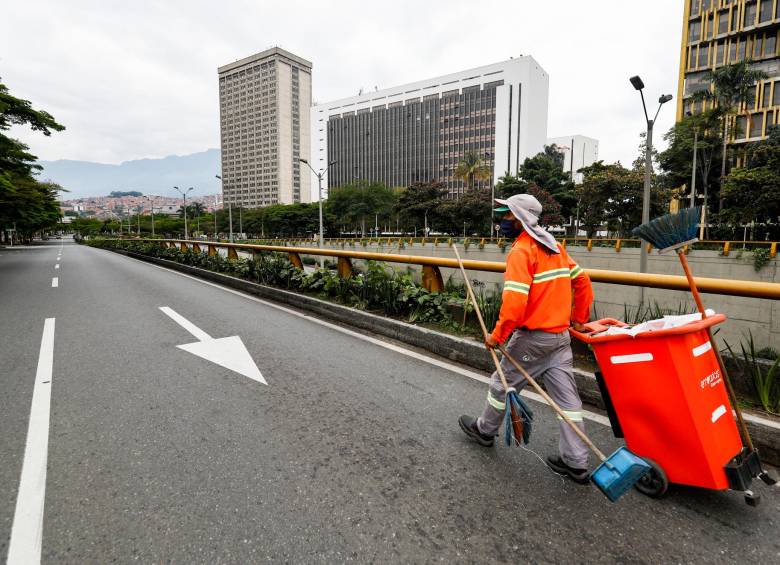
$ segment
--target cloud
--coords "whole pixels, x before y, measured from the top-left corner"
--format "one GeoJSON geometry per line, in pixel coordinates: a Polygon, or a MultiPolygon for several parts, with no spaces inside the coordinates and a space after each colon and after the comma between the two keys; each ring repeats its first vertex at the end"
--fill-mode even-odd
{"type": "MultiPolygon", "coordinates": [[[[169,1],[34,1],[17,4],[5,17],[4,33],[0,37],[0,75],[12,92],[51,112],[68,130],[47,138],[20,128],[12,130],[42,159],[77,159],[113,163],[140,158],[192,153],[219,146],[217,67],[277,44],[314,62],[314,100],[324,101],[356,94],[360,88],[389,87],[530,53],[550,74],[549,136],[580,133],[600,139],[601,158],[629,163],[634,159],[645,124],[639,97],[627,81],[632,74],[642,75],[651,105],[663,92],[676,95],[683,7],[678,0],[657,0],[651,5],[621,0],[524,2],[512,1],[467,2],[463,1],[331,2],[169,1]]],[[[664,108],[658,121],[656,139],[674,123],[674,101],[664,108]]]]}

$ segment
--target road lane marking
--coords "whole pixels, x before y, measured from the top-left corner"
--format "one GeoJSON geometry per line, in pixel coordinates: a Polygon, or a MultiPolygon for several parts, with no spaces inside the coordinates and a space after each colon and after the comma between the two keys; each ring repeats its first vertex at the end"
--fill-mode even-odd
{"type": "Polygon", "coordinates": [[[60,265],[59,264],[55,264],[55,269],[59,269],[60,267],[60,265]]]}
{"type": "Polygon", "coordinates": [[[182,316],[169,307],[165,306],[159,309],[197,338],[197,342],[176,346],[181,349],[261,383],[267,385],[266,381],[239,336],[233,336],[222,338],[213,338],[182,316]]]}
{"type": "Polygon", "coordinates": [[[44,326],[34,387],[24,456],[15,512],[12,527],[7,561],[8,565],[40,564],[47,461],[54,337],[55,331],[55,318],[46,318],[44,326]]]}
{"type": "MultiPolygon", "coordinates": [[[[284,312],[334,330],[353,337],[449,371],[486,384],[490,384],[490,378],[481,373],[467,369],[385,341],[365,335],[314,317],[261,299],[196,277],[157,265],[149,263],[145,264],[195,281],[284,312]]],[[[606,416],[585,410],[583,410],[583,418],[608,426],[612,426],[606,416]]],[[[520,395],[540,403],[547,404],[542,396],[537,393],[523,389],[520,395]]]]}
{"type": "Polygon", "coordinates": [[[53,277],[52,280],[51,286],[54,288],[58,287],[58,277],[53,277]]]}

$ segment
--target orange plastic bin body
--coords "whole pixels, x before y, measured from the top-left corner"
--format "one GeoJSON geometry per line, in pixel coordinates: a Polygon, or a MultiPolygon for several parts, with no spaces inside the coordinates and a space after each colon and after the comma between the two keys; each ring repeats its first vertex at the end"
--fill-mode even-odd
{"type": "MultiPolygon", "coordinates": [[[[601,336],[571,331],[575,337],[592,345],[628,448],[639,456],[651,459],[661,466],[670,482],[719,490],[730,487],[723,466],[741,451],[742,443],[732,413],[732,409],[716,356],[710,344],[707,328],[725,320],[725,315],[717,314],[700,321],[675,328],[644,333],[636,336],[618,335],[601,336]]],[[[626,325],[615,320],[606,319],[587,325],[597,330],[610,325],[626,325]]]]}

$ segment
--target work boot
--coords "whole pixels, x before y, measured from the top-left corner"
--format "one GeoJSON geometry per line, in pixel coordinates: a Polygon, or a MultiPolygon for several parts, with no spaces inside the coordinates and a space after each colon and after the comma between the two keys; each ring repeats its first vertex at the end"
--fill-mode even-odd
{"type": "Polygon", "coordinates": [[[477,426],[477,419],[467,415],[462,415],[458,421],[460,426],[464,433],[480,445],[487,447],[493,446],[494,442],[494,436],[485,435],[480,432],[477,426]]]}
{"type": "Polygon", "coordinates": [[[579,484],[586,484],[589,482],[590,474],[588,469],[580,469],[571,467],[564,462],[560,456],[549,456],[547,459],[547,465],[554,471],[559,474],[567,476],[579,484]]]}

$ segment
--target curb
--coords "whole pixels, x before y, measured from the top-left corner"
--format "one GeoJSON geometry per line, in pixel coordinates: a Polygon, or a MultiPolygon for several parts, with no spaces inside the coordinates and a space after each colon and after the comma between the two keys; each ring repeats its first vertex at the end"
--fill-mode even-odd
{"type": "MultiPolygon", "coordinates": [[[[163,266],[273,301],[283,303],[318,315],[324,318],[402,342],[451,360],[489,373],[493,371],[492,360],[482,344],[474,340],[453,336],[415,325],[362,311],[302,294],[263,285],[228,275],[155,257],[151,257],[123,250],[105,249],[129,257],[163,266]]],[[[743,413],[754,444],[761,454],[762,462],[780,466],[780,422],[749,412],[743,413]]],[[[594,374],[575,368],[574,377],[583,403],[603,409],[604,405],[594,374]]]]}

